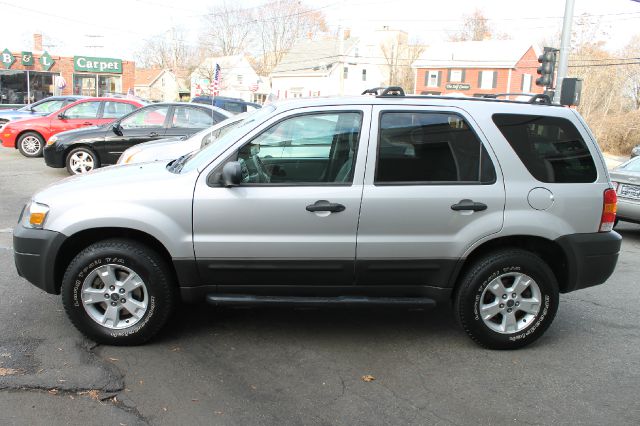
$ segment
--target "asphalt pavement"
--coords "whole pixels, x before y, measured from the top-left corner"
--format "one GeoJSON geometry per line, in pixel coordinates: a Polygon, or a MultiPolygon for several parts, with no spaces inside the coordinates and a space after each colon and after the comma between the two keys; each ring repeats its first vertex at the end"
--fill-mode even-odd
{"type": "Polygon", "coordinates": [[[44,293],[18,276],[13,263],[11,233],[23,205],[35,191],[66,176],[66,171],[47,168],[42,159],[25,159],[15,150],[0,148],[0,425],[63,425],[72,424],[147,425],[402,425],[602,424],[619,425],[640,424],[640,333],[637,318],[640,295],[640,225],[622,224],[617,228],[623,236],[623,248],[616,271],[606,284],[562,296],[557,317],[547,333],[534,344],[520,351],[488,351],[477,346],[458,328],[447,305],[430,311],[379,309],[212,308],[206,305],[182,306],[158,339],[139,347],[98,346],[78,333],[66,317],[59,297],[44,293]]]}

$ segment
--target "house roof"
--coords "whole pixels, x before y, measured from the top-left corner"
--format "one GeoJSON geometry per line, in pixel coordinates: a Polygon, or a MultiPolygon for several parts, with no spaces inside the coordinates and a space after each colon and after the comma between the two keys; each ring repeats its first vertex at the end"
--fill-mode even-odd
{"type": "MultiPolygon", "coordinates": [[[[294,44],[290,50],[273,70],[271,75],[281,74],[292,75],[326,74],[330,69],[332,65],[340,60],[340,44],[338,38],[331,38],[329,39],[315,40],[303,39],[294,44]]],[[[345,55],[358,43],[358,38],[350,38],[344,41],[343,45],[345,55]]]]}
{"type": "Polygon", "coordinates": [[[164,69],[160,68],[136,68],[135,73],[135,81],[134,85],[139,86],[149,86],[160,76],[164,69]]]}
{"type": "Polygon", "coordinates": [[[428,46],[417,60],[412,64],[412,68],[514,68],[519,60],[523,57],[528,50],[533,47],[537,54],[537,47],[531,43],[515,40],[486,40],[484,41],[446,42],[428,46]]]}

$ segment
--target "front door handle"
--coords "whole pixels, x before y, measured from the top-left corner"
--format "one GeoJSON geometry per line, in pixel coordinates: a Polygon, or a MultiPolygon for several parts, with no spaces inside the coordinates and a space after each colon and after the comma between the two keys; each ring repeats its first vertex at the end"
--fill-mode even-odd
{"type": "Polygon", "coordinates": [[[306,210],[310,212],[324,212],[322,211],[331,212],[341,212],[345,210],[345,206],[341,204],[337,203],[331,203],[326,200],[319,200],[314,203],[306,206],[306,210]]]}
{"type": "Polygon", "coordinates": [[[91,122],[85,122],[81,124],[85,125],[93,125],[93,123],[91,122]]]}
{"type": "Polygon", "coordinates": [[[159,134],[157,132],[153,132],[153,131],[149,133],[149,136],[152,137],[157,137],[159,134]]]}
{"type": "Polygon", "coordinates": [[[482,211],[487,209],[487,205],[483,203],[473,201],[469,199],[462,199],[459,203],[451,205],[451,209],[455,211],[482,211]]]}

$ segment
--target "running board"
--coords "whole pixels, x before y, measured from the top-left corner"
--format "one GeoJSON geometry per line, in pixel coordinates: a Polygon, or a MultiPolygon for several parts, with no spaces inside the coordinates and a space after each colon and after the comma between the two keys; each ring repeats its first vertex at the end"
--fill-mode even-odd
{"type": "Polygon", "coordinates": [[[377,297],[355,296],[321,297],[295,296],[266,296],[244,295],[218,294],[207,294],[206,301],[211,304],[216,306],[239,305],[280,306],[304,306],[308,307],[341,306],[393,306],[413,308],[432,308],[436,306],[436,302],[432,299],[423,297],[377,297]]]}

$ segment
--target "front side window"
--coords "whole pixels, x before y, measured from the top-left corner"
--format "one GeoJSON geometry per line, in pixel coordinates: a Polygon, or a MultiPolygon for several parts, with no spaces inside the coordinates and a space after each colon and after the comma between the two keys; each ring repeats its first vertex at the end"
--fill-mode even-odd
{"type": "Polygon", "coordinates": [[[593,159],[585,142],[576,128],[569,120],[557,117],[511,114],[493,114],[493,121],[533,177],[542,182],[553,183],[583,183],[594,182],[597,177],[597,171],[593,159]]]}
{"type": "Polygon", "coordinates": [[[449,183],[472,184],[493,184],[496,179],[495,169],[485,148],[474,132],[463,118],[454,113],[406,112],[386,112],[381,114],[380,123],[375,184],[428,184],[449,183]]]}
{"type": "Polygon", "coordinates": [[[209,127],[215,124],[211,114],[201,109],[187,106],[179,106],[174,109],[172,127],[177,128],[202,128],[209,127]]]}
{"type": "Polygon", "coordinates": [[[72,106],[64,112],[65,118],[70,119],[89,119],[96,118],[100,106],[100,102],[84,102],[79,104],[72,106]]]}
{"type": "Polygon", "coordinates": [[[119,102],[109,101],[105,103],[103,114],[103,118],[118,118],[123,116],[133,111],[137,108],[135,105],[124,102],[119,102]]]}
{"type": "Polygon", "coordinates": [[[168,106],[160,106],[158,107],[144,108],[128,116],[121,121],[120,126],[125,129],[145,128],[158,127],[163,127],[169,108],[168,106]]]}
{"type": "Polygon", "coordinates": [[[237,158],[243,168],[243,184],[262,184],[267,183],[316,185],[326,183],[351,183],[353,179],[353,172],[355,165],[355,157],[361,125],[362,115],[358,112],[338,112],[334,113],[309,114],[288,118],[270,127],[240,149],[237,158]]]}

